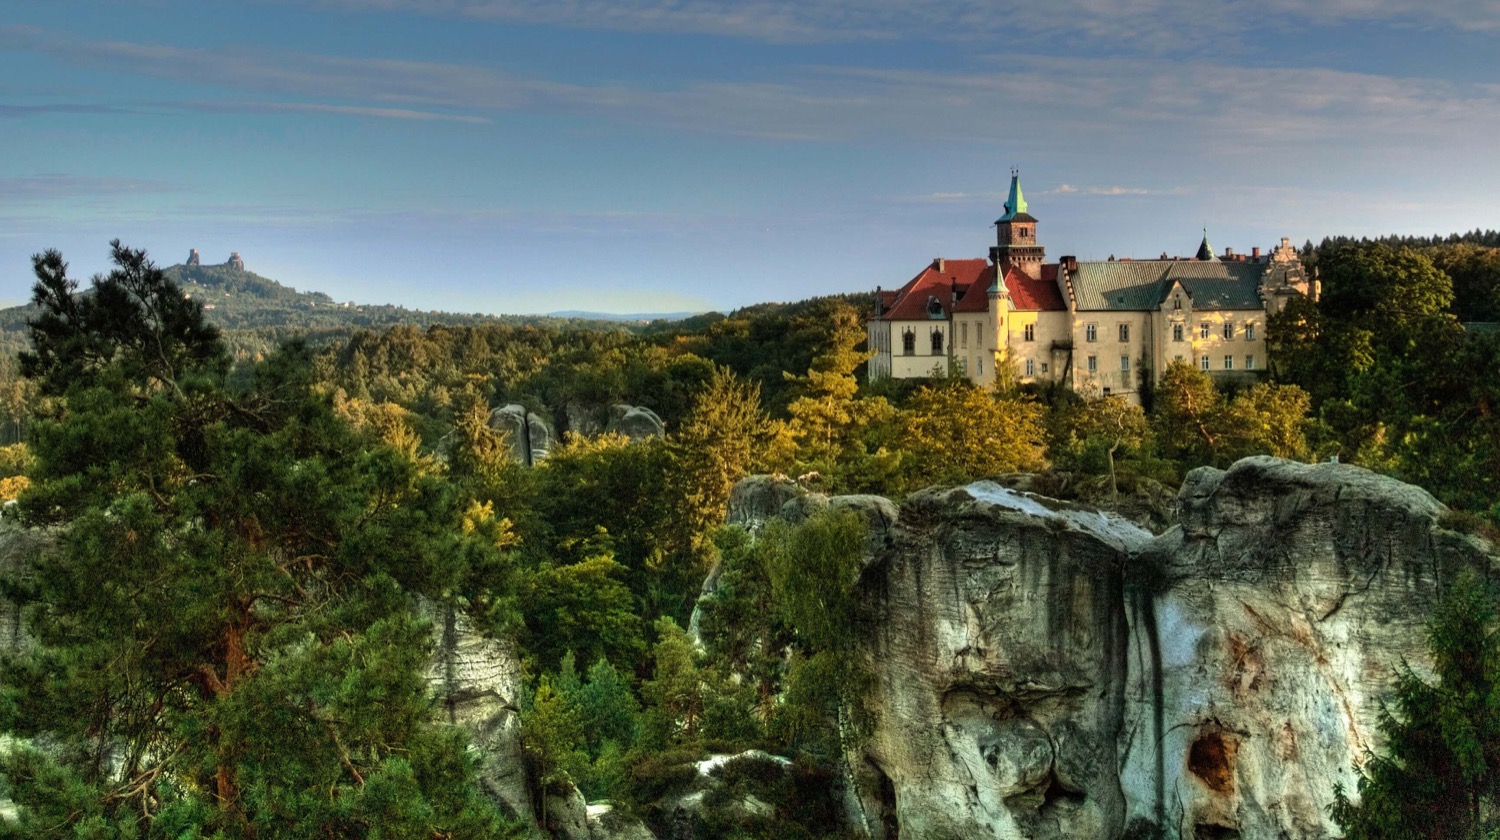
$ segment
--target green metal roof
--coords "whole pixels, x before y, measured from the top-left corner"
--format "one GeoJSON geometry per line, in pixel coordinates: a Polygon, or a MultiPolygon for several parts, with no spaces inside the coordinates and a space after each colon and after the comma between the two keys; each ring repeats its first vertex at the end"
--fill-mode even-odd
{"type": "Polygon", "coordinates": [[[1127,311],[1156,310],[1174,283],[1181,282],[1195,310],[1234,309],[1263,309],[1258,289],[1268,266],[1257,263],[1147,260],[1132,261],[1078,262],[1078,271],[1072,277],[1073,290],[1079,311],[1127,311]]]}
{"type": "Polygon", "coordinates": [[[1203,261],[1217,261],[1218,257],[1214,253],[1212,246],[1209,242],[1205,228],[1202,240],[1199,248],[1195,256],[1196,259],[1203,261]]]}
{"type": "Polygon", "coordinates": [[[1005,207],[1005,214],[997,222],[1004,222],[1013,220],[1017,215],[1027,213],[1028,207],[1020,188],[1018,172],[1013,169],[1009,195],[1005,207]]]}

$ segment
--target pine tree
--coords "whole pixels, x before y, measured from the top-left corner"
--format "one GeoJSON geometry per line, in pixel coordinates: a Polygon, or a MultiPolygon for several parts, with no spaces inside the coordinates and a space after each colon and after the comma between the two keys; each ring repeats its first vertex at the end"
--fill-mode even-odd
{"type": "Polygon", "coordinates": [[[1336,789],[1332,815],[1351,840],[1395,840],[1409,838],[1446,838],[1472,840],[1493,836],[1500,827],[1500,638],[1496,634],[1497,613],[1494,595],[1470,572],[1463,573],[1435,613],[1429,627],[1428,644],[1433,655],[1435,682],[1427,683],[1406,666],[1399,672],[1394,704],[1383,713],[1379,728],[1389,741],[1383,755],[1371,755],[1358,774],[1358,803],[1349,800],[1341,787],[1336,789]]]}
{"type": "Polygon", "coordinates": [[[31,324],[33,350],[24,363],[58,408],[34,424],[35,487],[21,502],[29,524],[63,526],[59,547],[9,588],[26,606],[35,649],[4,661],[0,730],[48,749],[19,748],[0,760],[23,836],[210,836],[239,837],[494,836],[503,825],[476,788],[461,735],[435,723],[426,679],[432,629],[418,615],[417,598],[467,599],[483,614],[504,566],[496,547],[458,527],[462,510],[452,486],[425,464],[349,426],[313,385],[309,350],[292,344],[255,369],[249,388],[231,392],[224,379],[230,363],[216,332],[148,260],[115,242],[116,269],[80,296],[55,251],[36,258],[38,316],[31,324]]]}

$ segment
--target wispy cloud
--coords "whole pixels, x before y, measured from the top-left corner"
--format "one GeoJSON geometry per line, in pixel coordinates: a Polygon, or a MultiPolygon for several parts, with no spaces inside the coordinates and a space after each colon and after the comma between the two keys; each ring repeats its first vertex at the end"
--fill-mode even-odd
{"type": "Polygon", "coordinates": [[[321,103],[287,102],[223,101],[193,101],[177,103],[162,103],[161,107],[178,110],[243,113],[307,113],[403,120],[453,122],[475,124],[487,124],[492,121],[479,115],[451,114],[402,108],[341,105],[321,103]]]}
{"type": "Polygon", "coordinates": [[[17,203],[96,197],[169,193],[176,190],[177,186],[159,181],[121,177],[97,177],[66,174],[43,174],[25,177],[0,178],[0,200],[17,203]]]}
{"type": "Polygon", "coordinates": [[[1103,196],[1107,197],[1122,196],[1184,195],[1192,191],[1189,187],[1174,187],[1162,189],[1138,187],[1112,186],[1080,186],[1064,183],[1054,188],[1040,191],[1036,195],[1068,195],[1103,196]]]}
{"type": "Polygon", "coordinates": [[[1121,44],[1128,43],[1197,54],[1225,49],[1237,34],[1354,21],[1481,30],[1500,28],[1500,2],[1489,0],[1260,0],[1055,0],[1044,2],[972,0],[612,0],[310,0],[318,5],[354,10],[450,16],[499,22],[636,32],[694,33],[780,43],[826,42],[913,38],[951,41],[1005,36],[1012,40],[1053,36],[1121,44]]]}
{"type": "Polygon", "coordinates": [[[78,114],[115,115],[132,112],[128,109],[115,106],[93,104],[57,103],[28,105],[0,103],[0,119],[35,117],[60,114],[78,114]]]}
{"type": "Polygon", "coordinates": [[[1418,148],[1437,139],[1492,136],[1500,130],[1500,89],[1494,86],[1299,67],[1244,67],[1218,60],[1185,60],[1148,57],[1069,58],[1011,53],[977,69],[946,71],[837,66],[777,68],[775,80],[718,81],[685,80],[674,87],[619,83],[584,84],[519,76],[484,65],[230,48],[205,49],[116,41],[90,41],[48,31],[0,25],[0,48],[32,50],[112,72],[171,79],[250,92],[253,98],[157,103],[160,108],[318,113],[368,118],[484,123],[500,113],[514,111],[573,114],[672,130],[798,141],[869,142],[873,138],[1002,145],[1018,154],[1114,146],[1124,155],[1147,152],[1203,157],[1271,153],[1290,147],[1352,143],[1366,150],[1418,148]]]}

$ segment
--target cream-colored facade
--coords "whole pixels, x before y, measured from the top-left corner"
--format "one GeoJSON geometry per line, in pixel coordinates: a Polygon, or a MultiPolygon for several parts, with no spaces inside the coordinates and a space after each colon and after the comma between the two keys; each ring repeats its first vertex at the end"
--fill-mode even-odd
{"type": "Polygon", "coordinates": [[[1069,257],[1047,264],[1015,175],[1005,213],[997,223],[997,243],[987,260],[936,260],[896,292],[877,291],[878,310],[868,321],[871,379],[962,375],[983,386],[993,384],[997,364],[1009,363],[1020,382],[1058,382],[1080,391],[1120,395],[1138,403],[1143,382],[1155,383],[1168,364],[1179,359],[1222,379],[1262,376],[1267,366],[1265,338],[1267,320],[1293,296],[1318,294],[1286,237],[1264,257],[1257,248],[1249,255],[1214,255],[1205,236],[1194,258],[1081,262],[1069,257]]]}

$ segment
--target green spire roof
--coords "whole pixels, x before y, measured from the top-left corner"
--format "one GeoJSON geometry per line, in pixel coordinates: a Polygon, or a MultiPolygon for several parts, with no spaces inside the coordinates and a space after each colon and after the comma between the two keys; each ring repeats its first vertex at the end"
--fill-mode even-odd
{"type": "Polygon", "coordinates": [[[1018,214],[1027,213],[1028,206],[1022,194],[1017,170],[1013,168],[1009,194],[1005,207],[1005,213],[999,221],[1010,221],[1018,214]]]}
{"type": "Polygon", "coordinates": [[[1205,227],[1203,238],[1199,248],[1195,256],[1195,258],[1201,261],[1218,261],[1215,255],[1212,247],[1209,242],[1205,227]]]}

